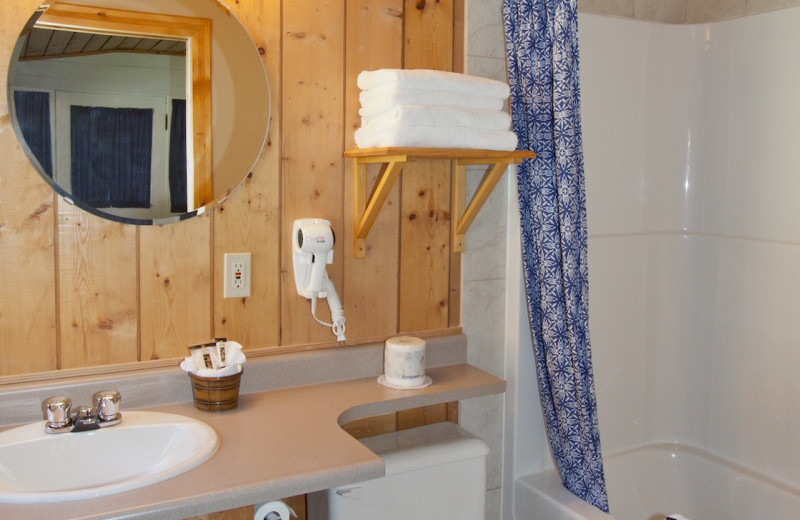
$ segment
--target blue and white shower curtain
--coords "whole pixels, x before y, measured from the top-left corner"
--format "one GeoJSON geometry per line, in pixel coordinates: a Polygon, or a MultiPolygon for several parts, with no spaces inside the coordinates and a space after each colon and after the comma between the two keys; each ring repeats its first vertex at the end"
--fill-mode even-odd
{"type": "Polygon", "coordinates": [[[518,169],[518,194],[521,220],[523,261],[530,321],[535,348],[539,393],[552,455],[565,486],[576,495],[607,513],[608,505],[599,436],[588,324],[587,233],[578,71],[577,0],[504,0],[503,8],[513,123],[521,148],[536,151],[537,158],[525,161],[518,169]]]}

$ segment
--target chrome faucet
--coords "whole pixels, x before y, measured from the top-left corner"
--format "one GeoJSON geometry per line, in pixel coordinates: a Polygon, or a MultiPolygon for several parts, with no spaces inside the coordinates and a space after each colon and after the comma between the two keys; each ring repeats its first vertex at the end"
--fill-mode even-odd
{"type": "Polygon", "coordinates": [[[120,410],[121,395],[115,391],[98,391],[93,396],[93,407],[81,406],[72,414],[72,402],[69,397],[61,396],[56,396],[46,399],[43,404],[46,414],[45,433],[80,432],[94,430],[119,424],[122,418],[120,410]]]}

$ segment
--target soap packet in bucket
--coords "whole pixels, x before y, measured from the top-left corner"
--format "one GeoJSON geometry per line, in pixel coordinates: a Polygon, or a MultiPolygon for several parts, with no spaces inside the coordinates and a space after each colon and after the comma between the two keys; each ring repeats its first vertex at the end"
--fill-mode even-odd
{"type": "Polygon", "coordinates": [[[216,412],[234,409],[238,406],[238,401],[241,378],[243,371],[242,365],[246,360],[239,343],[228,341],[224,338],[217,338],[214,343],[190,346],[190,356],[181,361],[180,368],[189,373],[195,405],[199,410],[216,412]]]}

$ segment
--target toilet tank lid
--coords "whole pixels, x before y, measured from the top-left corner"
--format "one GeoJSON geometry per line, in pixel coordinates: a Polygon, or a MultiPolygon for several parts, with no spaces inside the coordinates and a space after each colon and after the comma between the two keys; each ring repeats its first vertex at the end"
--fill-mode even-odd
{"type": "Polygon", "coordinates": [[[386,475],[394,474],[486,456],[489,451],[488,445],[481,439],[473,435],[454,423],[444,422],[361,439],[360,440],[364,445],[383,459],[386,475]]]}

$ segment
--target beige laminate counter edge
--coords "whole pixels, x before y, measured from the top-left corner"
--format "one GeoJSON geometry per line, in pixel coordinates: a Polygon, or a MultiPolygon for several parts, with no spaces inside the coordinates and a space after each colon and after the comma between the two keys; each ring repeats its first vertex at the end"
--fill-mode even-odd
{"type": "MultiPolygon", "coordinates": [[[[196,468],[164,482],[129,492],[93,499],[51,504],[0,504],[0,517],[6,520],[27,520],[39,518],[77,519],[133,519],[174,520],[273,500],[383,476],[384,469],[382,460],[341,429],[340,425],[358,418],[405,409],[505,392],[505,381],[464,363],[429,368],[427,372],[434,382],[427,388],[411,390],[393,390],[380,385],[374,376],[243,394],[237,409],[216,414],[198,411],[191,402],[154,406],[146,409],[185,415],[204,421],[216,430],[220,439],[219,449],[208,461],[196,468]]],[[[113,463],[113,458],[106,455],[91,463],[113,463]]]]}

